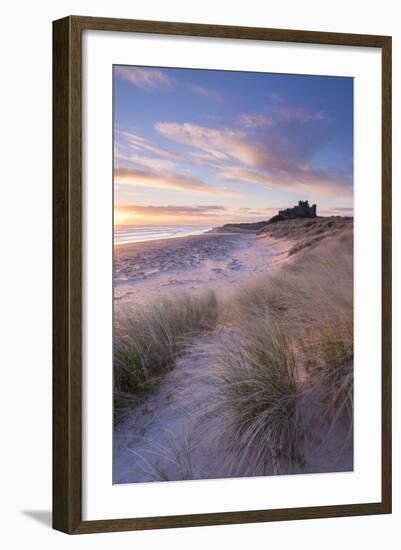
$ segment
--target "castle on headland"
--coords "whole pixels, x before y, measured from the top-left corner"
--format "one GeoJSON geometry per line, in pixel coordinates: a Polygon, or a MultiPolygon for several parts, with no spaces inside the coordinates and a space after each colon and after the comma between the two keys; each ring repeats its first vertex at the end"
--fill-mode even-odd
{"type": "Polygon", "coordinates": [[[308,200],[304,201],[300,200],[297,206],[283,210],[280,210],[278,214],[283,219],[300,218],[298,217],[305,218],[315,218],[317,215],[317,209],[316,204],[309,206],[308,200]]]}
{"type": "Polygon", "coordinates": [[[233,229],[250,230],[257,231],[261,230],[266,226],[279,221],[301,218],[317,218],[317,208],[316,204],[309,206],[308,200],[304,201],[299,201],[297,206],[281,210],[275,215],[267,221],[263,221],[250,223],[233,223],[224,225],[223,228],[231,230],[233,229]]]}

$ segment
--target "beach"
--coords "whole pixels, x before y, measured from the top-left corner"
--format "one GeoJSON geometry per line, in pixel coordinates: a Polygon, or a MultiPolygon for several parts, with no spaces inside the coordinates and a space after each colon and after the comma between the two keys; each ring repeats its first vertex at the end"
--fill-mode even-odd
{"type": "MultiPolygon", "coordinates": [[[[206,449],[200,442],[204,437],[205,423],[203,415],[216,396],[211,385],[205,355],[210,344],[228,333],[223,327],[216,327],[212,334],[196,338],[185,355],[177,358],[175,368],[161,379],[157,389],[115,428],[114,451],[114,477],[116,483],[156,481],[160,479],[222,477],[227,477],[227,463],[232,455],[210,432],[206,449]],[[191,466],[186,462],[190,459],[186,453],[182,454],[182,448],[189,449],[191,466]]],[[[119,245],[114,250],[114,305],[116,317],[136,308],[145,306],[167,297],[213,291],[220,302],[228,301],[243,285],[275,271],[288,259],[288,251],[293,241],[280,241],[267,236],[259,236],[255,231],[239,231],[233,232],[216,230],[204,234],[119,245]]],[[[221,432],[221,427],[208,423],[208,428],[221,432]]]]}
{"type": "Polygon", "coordinates": [[[225,231],[215,231],[197,235],[120,245],[114,247],[114,292],[115,308],[134,306],[163,296],[172,291],[181,291],[197,292],[213,288],[221,298],[231,294],[240,285],[275,269],[287,258],[289,249],[292,245],[292,241],[280,241],[267,236],[260,236],[252,231],[229,232],[225,231]]]}
{"type": "Polygon", "coordinates": [[[220,229],[202,234],[119,245],[114,248],[115,390],[115,409],[113,483],[123,483],[345,471],[353,469],[352,408],[352,265],[352,218],[316,218],[313,222],[306,220],[289,220],[260,231],[220,229]]]}

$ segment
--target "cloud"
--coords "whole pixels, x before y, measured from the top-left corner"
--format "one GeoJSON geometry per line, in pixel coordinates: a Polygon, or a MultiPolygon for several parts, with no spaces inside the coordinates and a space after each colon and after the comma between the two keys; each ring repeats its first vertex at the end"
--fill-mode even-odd
{"type": "Polygon", "coordinates": [[[198,94],[213,100],[216,101],[224,101],[224,95],[220,92],[215,90],[211,90],[208,88],[195,84],[190,84],[189,87],[192,91],[198,94]]]}
{"type": "Polygon", "coordinates": [[[190,215],[203,216],[213,214],[217,214],[226,210],[224,206],[213,205],[199,206],[174,206],[170,205],[162,206],[156,206],[150,205],[146,206],[136,205],[117,205],[118,210],[127,213],[147,215],[190,215]]]}
{"type": "Polygon", "coordinates": [[[280,117],[284,119],[281,123],[275,123],[274,127],[267,126],[260,132],[254,133],[251,127],[248,131],[233,129],[218,129],[186,123],[180,124],[169,122],[158,122],[154,128],[165,137],[195,150],[187,154],[200,163],[204,161],[218,170],[217,177],[225,181],[246,182],[271,188],[280,188],[287,191],[295,191],[299,189],[322,196],[349,195],[352,191],[352,174],[347,175],[338,171],[317,166],[313,161],[314,156],[322,145],[328,141],[331,134],[327,124],[327,118],[319,111],[313,112],[303,109],[281,111],[280,117]]]}
{"type": "Polygon", "coordinates": [[[116,141],[114,147],[114,162],[121,167],[133,166],[136,167],[144,167],[159,172],[165,171],[172,172],[176,167],[178,161],[181,157],[169,150],[156,145],[142,137],[130,132],[116,131],[116,141]]]}
{"type": "Polygon", "coordinates": [[[135,86],[148,91],[167,87],[169,88],[175,83],[174,79],[161,70],[153,68],[147,68],[131,66],[116,66],[114,69],[114,75],[123,78],[135,86]]]}
{"type": "Polygon", "coordinates": [[[159,172],[164,171],[172,171],[176,166],[176,162],[170,160],[157,158],[153,157],[146,157],[141,155],[135,154],[129,156],[127,160],[131,161],[137,165],[143,166],[159,172]]]}
{"type": "Polygon", "coordinates": [[[266,126],[271,126],[273,123],[273,119],[269,116],[264,114],[258,113],[245,113],[240,115],[240,121],[245,127],[250,128],[258,128],[266,126]]]}
{"type": "Polygon", "coordinates": [[[354,212],[354,208],[352,207],[343,207],[334,206],[330,207],[326,207],[320,208],[318,213],[335,216],[339,215],[342,216],[353,216],[354,212]]]}
{"type": "Polygon", "coordinates": [[[310,110],[302,107],[287,107],[289,106],[280,108],[277,112],[279,119],[286,121],[294,121],[302,123],[313,121],[323,121],[328,120],[328,116],[323,110],[315,111],[310,110]]]}
{"type": "MultiPolygon", "coordinates": [[[[170,89],[178,85],[177,80],[164,71],[157,68],[149,67],[149,68],[133,66],[116,66],[114,69],[114,75],[124,79],[140,89],[147,91],[152,91],[160,89],[170,89]]],[[[197,94],[212,100],[221,102],[224,101],[224,95],[219,91],[210,89],[202,85],[188,83],[183,85],[188,89],[197,94]]]]}
{"type": "Polygon", "coordinates": [[[198,192],[211,195],[232,196],[242,196],[236,191],[226,189],[224,183],[237,184],[245,183],[292,192],[300,191],[317,196],[350,196],[352,192],[352,171],[341,167],[333,169],[317,165],[316,158],[320,148],[331,139],[332,134],[329,116],[324,111],[281,105],[269,115],[262,113],[243,113],[240,118],[243,127],[216,128],[189,123],[157,122],[153,128],[171,143],[171,148],[159,145],[133,132],[117,131],[116,149],[116,160],[121,161],[116,174],[116,181],[124,181],[134,185],[198,192]],[[214,181],[223,183],[221,187],[194,177],[176,173],[177,167],[186,168],[189,162],[213,170],[214,181]]]}
{"type": "Polygon", "coordinates": [[[258,162],[263,153],[259,146],[254,144],[247,139],[246,133],[238,130],[225,129],[221,130],[192,124],[188,123],[180,124],[168,122],[160,122],[155,124],[155,129],[164,136],[174,141],[200,149],[217,159],[224,160],[235,159],[247,164],[253,164],[258,162]]]}
{"type": "Polygon", "coordinates": [[[225,168],[218,173],[218,177],[224,180],[231,181],[239,181],[262,185],[266,187],[273,187],[268,182],[267,176],[258,172],[244,168],[240,166],[230,166],[225,168]]]}
{"type": "Polygon", "coordinates": [[[330,208],[333,210],[343,212],[353,212],[353,207],[348,207],[334,206],[330,208]]]}
{"type": "Polygon", "coordinates": [[[270,99],[275,103],[281,103],[285,102],[285,98],[281,93],[274,91],[273,91],[269,93],[269,95],[270,99]]]}
{"type": "Polygon", "coordinates": [[[237,208],[236,213],[240,215],[264,216],[268,215],[269,217],[277,213],[278,209],[277,207],[254,208],[250,207],[243,207],[238,209],[237,208]]]}
{"type": "Polygon", "coordinates": [[[212,152],[198,151],[190,151],[187,156],[187,160],[188,159],[195,164],[203,166],[207,166],[211,168],[217,169],[221,169],[221,160],[215,156],[212,152]]]}
{"type": "Polygon", "coordinates": [[[154,171],[132,168],[116,168],[114,171],[114,179],[115,183],[121,183],[133,185],[163,189],[179,190],[189,192],[195,192],[217,196],[235,197],[244,196],[241,193],[221,188],[203,181],[199,179],[174,173],[159,173],[154,171]]]}
{"type": "Polygon", "coordinates": [[[352,186],[346,184],[346,182],[337,179],[335,174],[330,174],[323,170],[304,164],[289,161],[288,166],[283,159],[273,159],[271,163],[265,166],[265,170],[258,171],[245,169],[240,166],[233,166],[225,168],[219,172],[218,177],[224,180],[236,182],[239,181],[253,184],[260,185],[266,188],[279,188],[283,190],[293,192],[298,191],[302,191],[326,197],[338,194],[342,196],[350,195],[352,192],[352,186]]]}
{"type": "Polygon", "coordinates": [[[120,145],[116,143],[114,143],[114,160],[127,160],[128,158],[126,154],[123,151],[120,145]]]}
{"type": "MultiPolygon", "coordinates": [[[[120,136],[124,137],[131,149],[142,152],[144,151],[149,152],[156,155],[173,160],[180,160],[182,156],[170,150],[163,147],[158,146],[154,144],[150,141],[132,132],[116,130],[117,138],[120,136]]],[[[117,146],[120,150],[121,146],[119,143],[117,146]]]]}
{"type": "Polygon", "coordinates": [[[262,219],[268,219],[273,215],[277,213],[277,207],[255,208],[250,207],[234,208],[229,208],[219,205],[200,205],[196,206],[168,205],[157,206],[153,205],[144,205],[130,204],[118,205],[115,207],[118,214],[123,216],[126,220],[137,221],[141,218],[144,222],[153,223],[164,221],[175,222],[180,218],[180,221],[195,222],[199,221],[212,223],[218,226],[228,223],[243,221],[259,221],[262,219]]]}

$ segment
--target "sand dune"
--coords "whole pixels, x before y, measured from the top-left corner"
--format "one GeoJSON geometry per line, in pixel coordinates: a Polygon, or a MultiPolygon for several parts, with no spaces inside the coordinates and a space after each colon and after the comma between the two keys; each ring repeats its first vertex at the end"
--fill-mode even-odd
{"type": "Polygon", "coordinates": [[[352,406],[352,222],[324,224],[324,245],[314,240],[322,226],[290,221],[274,228],[275,238],[265,232],[216,233],[121,246],[115,251],[115,318],[149,306],[154,316],[144,317],[145,328],[135,353],[143,353],[146,359],[147,334],[159,331],[174,348],[171,357],[156,371],[154,362],[147,363],[148,378],[139,399],[135,397],[114,428],[114,483],[120,483],[322,472],[349,471],[353,468],[352,406]],[[187,311],[193,327],[185,326],[185,308],[196,307],[184,299],[186,295],[202,295],[206,290],[217,296],[218,316],[206,330],[198,312],[187,311]],[[277,400],[278,420],[265,432],[275,409],[270,409],[272,398],[277,400]],[[283,398],[271,391],[278,386],[289,392],[283,398]],[[178,320],[176,311],[168,311],[173,302],[184,317],[178,320]],[[278,448],[268,450],[269,437],[278,448]],[[282,418],[284,407],[288,407],[288,418],[282,418]],[[161,316],[156,307],[166,309],[161,316]],[[294,245],[304,244],[294,252],[294,245]]]}

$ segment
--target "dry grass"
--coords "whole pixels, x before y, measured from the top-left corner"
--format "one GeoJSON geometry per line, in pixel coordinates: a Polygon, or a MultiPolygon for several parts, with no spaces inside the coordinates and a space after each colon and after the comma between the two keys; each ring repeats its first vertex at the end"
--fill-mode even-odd
{"type": "Polygon", "coordinates": [[[177,356],[187,347],[193,337],[201,332],[214,329],[217,319],[217,303],[215,294],[211,291],[201,295],[177,295],[163,301],[154,303],[145,308],[134,310],[120,314],[115,321],[114,338],[114,407],[116,420],[122,417],[125,411],[138,401],[143,393],[151,387],[159,377],[173,367],[177,356]]]}
{"type": "Polygon", "coordinates": [[[332,427],[339,421],[352,423],[353,399],[353,253],[352,232],[349,227],[327,239],[324,244],[303,251],[274,275],[242,289],[237,296],[237,335],[228,342],[220,343],[212,354],[220,397],[214,406],[214,414],[222,414],[227,420],[230,432],[238,452],[239,463],[248,461],[252,469],[258,468],[262,461],[268,461],[277,473],[303,466],[305,440],[309,437],[304,425],[303,404],[304,398],[318,402],[317,413],[319,417],[326,417],[332,427]]]}
{"type": "Polygon", "coordinates": [[[316,246],[319,242],[328,237],[339,236],[341,233],[349,231],[353,225],[353,218],[349,217],[337,217],[322,217],[298,219],[284,220],[270,224],[262,228],[258,233],[271,236],[278,239],[288,239],[297,241],[295,245],[289,251],[290,256],[306,248],[312,247],[316,246]]]}
{"type": "Polygon", "coordinates": [[[266,467],[276,473],[282,473],[284,468],[302,464],[304,459],[300,444],[303,438],[302,418],[300,414],[300,401],[302,396],[296,374],[296,363],[295,352],[291,342],[271,319],[264,317],[255,322],[244,324],[235,336],[235,346],[232,337],[220,344],[211,355],[212,383],[217,390],[215,400],[208,413],[224,419],[226,432],[230,433],[230,445],[234,452],[230,470],[232,475],[252,475],[257,471],[264,473],[266,467]]]}
{"type": "Polygon", "coordinates": [[[301,343],[305,366],[307,371],[310,390],[321,395],[325,403],[325,413],[333,426],[340,419],[346,416],[352,425],[353,407],[353,329],[352,320],[338,319],[338,322],[326,322],[316,329],[309,337],[305,337],[301,343]]]}
{"type": "Polygon", "coordinates": [[[305,249],[279,271],[265,279],[243,288],[237,298],[241,313],[250,316],[261,314],[266,310],[291,333],[300,329],[307,324],[316,328],[328,319],[352,319],[353,313],[353,240],[352,231],[347,230],[339,236],[328,238],[325,242],[313,249],[305,249]]]}
{"type": "Polygon", "coordinates": [[[151,481],[158,482],[162,481],[195,479],[192,461],[192,456],[194,448],[190,440],[184,437],[183,441],[177,440],[177,435],[170,430],[166,430],[166,441],[162,444],[156,440],[143,437],[144,448],[138,450],[128,447],[128,451],[134,455],[139,461],[139,467],[140,471],[148,476],[151,481]],[[173,466],[174,475],[172,476],[170,472],[171,466],[173,466]],[[155,455],[158,459],[155,464],[152,459],[155,455]],[[160,462],[164,463],[167,467],[161,467],[160,462]]]}

